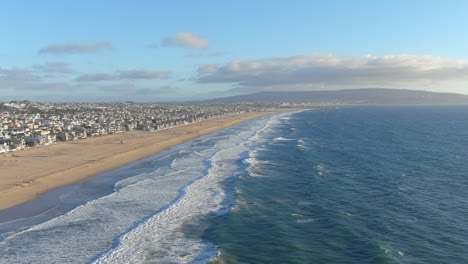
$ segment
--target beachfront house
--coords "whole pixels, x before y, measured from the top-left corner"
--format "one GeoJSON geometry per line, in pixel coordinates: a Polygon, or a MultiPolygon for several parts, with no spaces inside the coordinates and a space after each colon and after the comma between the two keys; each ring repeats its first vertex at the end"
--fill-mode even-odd
{"type": "Polygon", "coordinates": [[[144,125],[142,128],[143,131],[154,131],[154,127],[153,127],[149,125],[144,125]]]}
{"type": "Polygon", "coordinates": [[[127,131],[131,131],[137,128],[138,125],[136,121],[127,121],[124,125],[125,130],[127,131]]]}
{"type": "Polygon", "coordinates": [[[57,138],[62,141],[68,141],[68,133],[66,132],[62,132],[64,131],[60,132],[57,134],[57,138]]]}
{"type": "Polygon", "coordinates": [[[2,146],[2,151],[6,150],[6,152],[11,151],[19,150],[20,149],[24,149],[25,145],[25,141],[24,141],[23,137],[19,137],[16,135],[12,135],[14,136],[10,136],[2,137],[0,139],[0,146],[2,146]]]}
{"type": "Polygon", "coordinates": [[[47,135],[43,135],[41,136],[43,140],[44,144],[44,145],[48,145],[52,144],[56,142],[56,136],[54,135],[49,134],[47,135]]]}
{"type": "Polygon", "coordinates": [[[9,145],[9,150],[11,151],[15,151],[23,149],[26,147],[26,143],[24,137],[14,137],[16,138],[11,138],[11,141],[9,145]]]}
{"type": "Polygon", "coordinates": [[[9,152],[9,145],[7,144],[6,139],[0,139],[0,154],[3,153],[9,152]]]}
{"type": "Polygon", "coordinates": [[[41,137],[39,136],[32,135],[30,136],[26,136],[25,139],[26,145],[29,147],[34,147],[38,145],[40,145],[40,141],[41,137]]]}

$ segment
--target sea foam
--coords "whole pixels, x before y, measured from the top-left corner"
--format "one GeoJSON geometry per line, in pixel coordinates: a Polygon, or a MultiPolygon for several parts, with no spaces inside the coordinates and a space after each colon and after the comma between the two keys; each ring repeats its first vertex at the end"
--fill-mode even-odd
{"type": "Polygon", "coordinates": [[[94,261],[98,263],[126,263],[150,261],[183,263],[192,261],[204,263],[218,254],[216,246],[205,242],[195,237],[187,238],[183,231],[183,227],[194,220],[209,214],[220,214],[226,212],[232,204],[233,195],[225,193],[222,182],[230,177],[238,177],[245,168],[242,164],[242,155],[264,141],[262,137],[278,119],[280,114],[253,120],[219,132],[186,143],[137,164],[128,166],[125,172],[130,175],[117,182],[112,193],[78,206],[64,214],[39,224],[12,233],[0,242],[0,255],[4,263],[86,263],[94,261]]]}

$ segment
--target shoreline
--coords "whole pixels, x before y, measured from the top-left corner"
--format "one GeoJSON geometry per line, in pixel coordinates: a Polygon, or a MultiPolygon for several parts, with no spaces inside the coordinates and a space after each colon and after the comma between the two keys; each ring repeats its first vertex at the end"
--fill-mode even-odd
{"type": "Polygon", "coordinates": [[[77,183],[105,172],[120,168],[131,163],[151,156],[195,138],[244,122],[257,117],[277,112],[278,111],[267,111],[265,112],[253,112],[209,118],[199,122],[187,124],[163,130],[150,132],[144,131],[134,131],[82,140],[76,143],[66,142],[37,148],[29,149],[0,156],[0,184],[0,210],[11,208],[36,199],[43,194],[65,186],[77,183]],[[123,137],[125,141],[125,145],[120,143],[123,137]]]}

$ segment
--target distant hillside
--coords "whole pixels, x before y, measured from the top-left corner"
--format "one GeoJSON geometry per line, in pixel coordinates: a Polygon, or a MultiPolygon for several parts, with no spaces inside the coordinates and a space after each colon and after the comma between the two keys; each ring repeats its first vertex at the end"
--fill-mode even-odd
{"type": "Polygon", "coordinates": [[[438,104],[468,104],[468,95],[457,94],[453,93],[441,93],[412,90],[388,89],[354,89],[350,90],[324,91],[302,91],[280,92],[262,92],[245,95],[218,98],[202,101],[202,103],[235,103],[240,102],[263,103],[302,103],[306,102],[315,103],[342,103],[384,105],[396,105],[401,104],[405,105],[438,104]]]}

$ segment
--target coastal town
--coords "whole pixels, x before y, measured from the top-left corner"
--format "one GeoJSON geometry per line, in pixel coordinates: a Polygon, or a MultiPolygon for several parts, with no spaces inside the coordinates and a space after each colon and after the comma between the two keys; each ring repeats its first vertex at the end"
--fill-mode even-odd
{"type": "Polygon", "coordinates": [[[191,123],[199,122],[212,117],[245,113],[255,111],[265,111],[267,106],[259,104],[244,103],[230,104],[155,104],[127,102],[123,103],[41,103],[25,101],[12,101],[7,103],[0,103],[0,153],[4,153],[53,144],[60,142],[74,142],[88,138],[120,133],[133,130],[154,131],[170,128],[191,123]]]}

